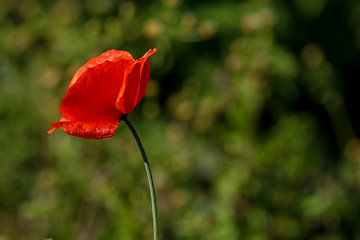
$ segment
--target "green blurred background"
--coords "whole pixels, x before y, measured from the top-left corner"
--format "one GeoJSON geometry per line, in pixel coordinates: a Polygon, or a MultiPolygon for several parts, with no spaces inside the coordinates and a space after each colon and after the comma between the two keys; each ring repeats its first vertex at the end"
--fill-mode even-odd
{"type": "Polygon", "coordinates": [[[122,121],[114,138],[97,141],[72,137],[59,130],[51,135],[45,134],[52,122],[60,119],[59,104],[75,71],[91,58],[109,49],[129,50],[136,59],[155,46],[159,51],[150,58],[151,76],[146,95],[129,117],[139,132],[151,163],[157,191],[161,239],[248,240],[289,239],[333,240],[360,239],[360,117],[359,109],[360,95],[360,1],[312,0],[183,1],[179,0],[127,1],[105,0],[50,1],[46,0],[0,0],[0,240],[39,239],[111,240],[152,239],[152,227],[149,191],[141,157],[131,133],[122,121]]]}

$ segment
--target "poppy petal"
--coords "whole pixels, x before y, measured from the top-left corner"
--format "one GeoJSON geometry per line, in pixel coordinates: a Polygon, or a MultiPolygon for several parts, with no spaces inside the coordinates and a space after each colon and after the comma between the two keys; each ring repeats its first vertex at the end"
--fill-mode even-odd
{"type": "Polygon", "coordinates": [[[48,135],[56,130],[56,129],[61,128],[67,133],[74,136],[90,139],[100,139],[110,137],[114,135],[119,123],[120,122],[110,122],[106,121],[98,122],[80,122],[70,121],[64,118],[63,118],[58,122],[54,122],[51,124],[51,128],[48,132],[48,135]]]}
{"type": "Polygon", "coordinates": [[[121,113],[116,109],[115,104],[120,88],[123,83],[127,69],[129,69],[135,61],[128,52],[115,50],[110,50],[90,60],[76,72],[69,86],[68,91],[62,101],[60,107],[60,112],[62,113],[63,117],[72,122],[91,122],[106,121],[115,122],[119,120],[121,113]]]}
{"type": "Polygon", "coordinates": [[[142,57],[134,62],[130,69],[125,76],[124,82],[121,88],[115,105],[118,110],[124,114],[129,114],[140,101],[145,94],[145,90],[147,85],[150,74],[150,67],[147,59],[158,50],[156,49],[151,49],[142,56],[142,57]]]}
{"type": "Polygon", "coordinates": [[[70,83],[69,88],[75,83],[76,83],[80,76],[90,68],[92,68],[105,62],[105,61],[116,62],[120,60],[129,60],[133,62],[135,61],[130,53],[123,51],[112,49],[114,50],[109,50],[105,52],[98,56],[91,59],[76,72],[71,82],[70,83]]]}

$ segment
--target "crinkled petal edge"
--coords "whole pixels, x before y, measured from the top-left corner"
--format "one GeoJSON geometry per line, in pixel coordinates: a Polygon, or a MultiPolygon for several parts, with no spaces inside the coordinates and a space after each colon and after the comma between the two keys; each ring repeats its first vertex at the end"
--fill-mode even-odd
{"type": "Polygon", "coordinates": [[[82,122],[70,121],[64,118],[63,118],[58,122],[53,122],[51,125],[51,129],[46,133],[50,134],[59,128],[61,128],[70,135],[84,138],[89,139],[99,139],[112,137],[114,135],[119,124],[119,121],[115,122],[102,121],[90,122],[82,122]]]}

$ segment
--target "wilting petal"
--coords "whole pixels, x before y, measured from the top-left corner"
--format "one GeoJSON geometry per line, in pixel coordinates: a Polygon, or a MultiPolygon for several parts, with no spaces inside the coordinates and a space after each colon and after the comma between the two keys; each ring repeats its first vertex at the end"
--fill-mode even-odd
{"type": "Polygon", "coordinates": [[[54,122],[51,124],[51,128],[48,132],[48,135],[57,129],[62,128],[67,134],[75,136],[90,139],[100,139],[110,137],[114,135],[117,128],[119,122],[110,122],[106,121],[92,122],[81,122],[69,121],[63,117],[59,122],[54,122]]]}
{"type": "Polygon", "coordinates": [[[145,94],[145,90],[147,85],[150,74],[150,67],[147,59],[158,50],[154,49],[150,49],[144,56],[137,60],[133,64],[128,72],[126,72],[124,82],[120,90],[116,103],[116,107],[121,113],[125,114],[129,114],[140,101],[145,94]]]}
{"type": "Polygon", "coordinates": [[[68,91],[62,101],[60,107],[60,111],[66,120],[77,122],[87,122],[108,121],[117,122],[122,114],[116,109],[115,104],[118,94],[123,83],[126,72],[132,65],[135,62],[129,53],[122,51],[114,50],[110,50],[90,60],[81,68],[77,72],[71,82],[68,91]]]}

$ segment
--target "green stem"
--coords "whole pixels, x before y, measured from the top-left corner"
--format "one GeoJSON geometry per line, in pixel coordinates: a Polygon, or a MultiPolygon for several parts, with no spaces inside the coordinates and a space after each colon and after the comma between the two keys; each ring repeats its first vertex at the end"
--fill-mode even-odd
{"type": "Polygon", "coordinates": [[[154,240],[159,240],[158,225],[157,209],[156,198],[155,189],[151,171],[150,165],[145,152],[144,148],[138,135],[135,129],[131,123],[126,116],[121,119],[127,124],[127,125],[130,129],[137,143],[143,158],[146,171],[149,185],[150,189],[151,200],[152,206],[153,222],[154,236],[154,240]]]}

